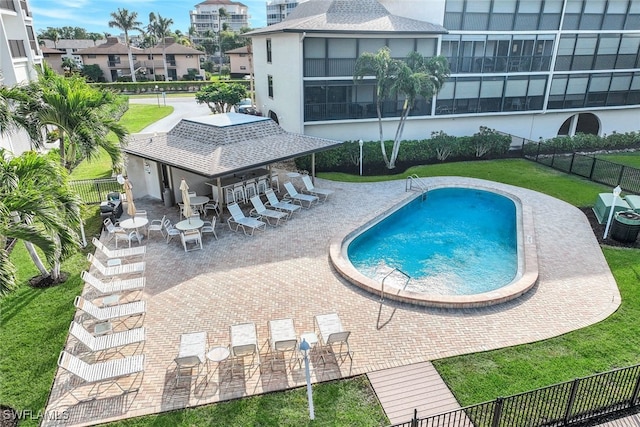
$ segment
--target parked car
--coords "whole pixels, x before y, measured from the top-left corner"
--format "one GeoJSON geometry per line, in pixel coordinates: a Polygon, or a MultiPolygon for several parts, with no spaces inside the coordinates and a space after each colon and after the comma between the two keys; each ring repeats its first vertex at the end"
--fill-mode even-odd
{"type": "Polygon", "coordinates": [[[234,106],[235,111],[238,113],[260,116],[261,114],[255,105],[253,105],[251,98],[244,98],[239,103],[234,106]]]}

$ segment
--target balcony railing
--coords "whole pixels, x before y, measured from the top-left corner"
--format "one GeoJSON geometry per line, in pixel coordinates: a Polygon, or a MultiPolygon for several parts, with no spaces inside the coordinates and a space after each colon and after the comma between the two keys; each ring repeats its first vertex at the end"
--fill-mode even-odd
{"type": "Polygon", "coordinates": [[[353,76],[356,59],[346,58],[348,59],[305,59],[304,64],[304,77],[328,77],[353,76]]]}
{"type": "Polygon", "coordinates": [[[0,0],[0,9],[5,9],[15,11],[17,11],[13,0],[0,0]]]}

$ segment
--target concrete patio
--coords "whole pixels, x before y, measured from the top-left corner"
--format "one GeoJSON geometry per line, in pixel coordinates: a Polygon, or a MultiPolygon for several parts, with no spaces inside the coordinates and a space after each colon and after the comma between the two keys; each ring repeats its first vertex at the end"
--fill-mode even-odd
{"type": "MultiPolygon", "coordinates": [[[[301,211],[283,225],[252,237],[230,231],[225,222],[217,227],[218,241],[209,235],[204,237],[204,250],[185,253],[177,237],[167,244],[158,233],[142,241],[147,245],[146,288],[142,297],[147,303],[147,312],[143,324],[147,331],[146,345],[136,353],[145,355],[145,373],[130,380],[138,392],[114,396],[108,392],[89,402],[77,403],[61,390],[68,375],[59,370],[46,411],[67,411],[65,421],[48,421],[43,425],[86,425],[188,407],[305,385],[304,369],[297,366],[287,370],[286,375],[272,373],[267,363],[241,377],[228,378],[224,361],[218,370],[212,363],[209,381],[175,387],[175,359],[181,333],[204,331],[208,333],[210,347],[228,345],[230,324],[255,322],[264,363],[268,347],[267,321],[274,319],[293,318],[297,334],[313,330],[313,315],[338,312],[345,329],[352,331],[349,341],[354,352],[353,361],[328,360],[325,365],[312,357],[313,381],[324,381],[456,355],[482,351],[531,342],[559,335],[603,320],[618,308],[620,301],[618,289],[589,224],[581,211],[561,201],[536,192],[486,181],[455,177],[425,178],[428,185],[444,182],[463,185],[472,183],[498,189],[507,189],[533,208],[539,264],[539,282],[531,291],[514,301],[486,308],[450,310],[420,307],[386,301],[381,305],[378,297],[367,293],[343,280],[331,266],[328,257],[328,246],[332,237],[349,232],[399,202],[416,194],[405,192],[405,181],[357,184],[318,180],[317,186],[336,190],[327,202],[301,211]]],[[[159,201],[137,199],[136,206],[149,212],[149,219],[160,218],[166,213],[174,224],[178,219],[178,208],[167,210],[159,201]]]]}

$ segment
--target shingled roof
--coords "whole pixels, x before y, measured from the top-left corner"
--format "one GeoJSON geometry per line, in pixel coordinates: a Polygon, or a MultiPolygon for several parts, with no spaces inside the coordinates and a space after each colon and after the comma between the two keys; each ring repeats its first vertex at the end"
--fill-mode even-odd
{"type": "Polygon", "coordinates": [[[210,178],[214,178],[300,156],[326,150],[340,144],[340,141],[331,140],[287,132],[269,118],[233,113],[229,113],[186,119],[182,119],[170,132],[159,134],[138,134],[131,137],[127,146],[123,149],[126,153],[166,164],[210,178]]]}
{"type": "Polygon", "coordinates": [[[403,17],[391,14],[385,7],[376,0],[309,0],[299,4],[282,22],[260,29],[243,34],[246,35],[253,35],[283,32],[330,32],[353,33],[401,33],[442,34],[447,33],[446,29],[439,25],[403,17]]]}

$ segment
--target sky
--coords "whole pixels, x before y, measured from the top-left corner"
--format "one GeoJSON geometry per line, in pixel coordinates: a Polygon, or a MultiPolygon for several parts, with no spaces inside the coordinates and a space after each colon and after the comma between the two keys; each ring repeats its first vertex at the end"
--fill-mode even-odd
{"type": "MultiPolygon", "coordinates": [[[[171,27],[172,31],[179,30],[187,34],[189,26],[189,12],[195,9],[195,5],[202,2],[202,0],[132,0],[128,2],[121,0],[30,0],[29,2],[32,12],[36,33],[43,31],[48,27],[61,27],[68,26],[85,28],[88,32],[107,33],[118,35],[121,31],[117,28],[109,28],[108,23],[111,19],[110,14],[119,8],[138,13],[138,21],[147,24],[149,13],[153,12],[165,18],[172,18],[174,23],[171,27]]],[[[250,17],[249,25],[252,29],[266,26],[266,0],[237,0],[248,7],[248,13],[250,17]]]]}

